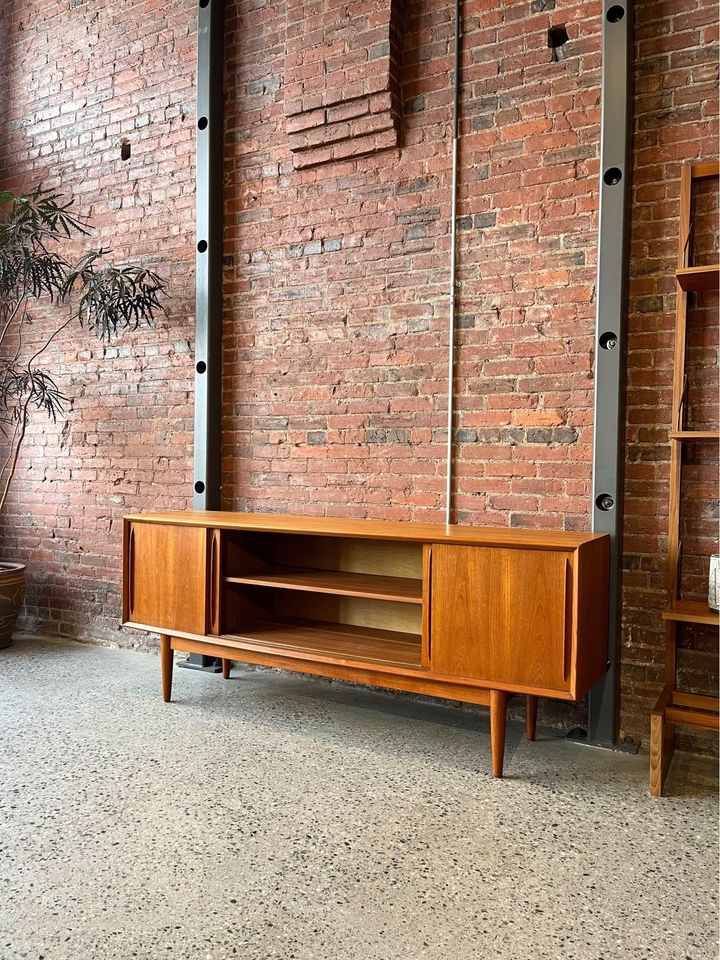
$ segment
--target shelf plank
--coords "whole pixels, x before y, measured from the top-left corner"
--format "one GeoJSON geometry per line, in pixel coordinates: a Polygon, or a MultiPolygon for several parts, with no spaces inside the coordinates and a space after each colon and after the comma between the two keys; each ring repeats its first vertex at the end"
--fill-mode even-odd
{"type": "Polygon", "coordinates": [[[316,621],[289,620],[285,622],[250,622],[242,631],[231,634],[223,635],[223,639],[235,641],[239,647],[246,644],[255,649],[262,647],[282,653],[292,651],[332,658],[337,663],[372,662],[421,669],[421,639],[420,635],[357,626],[316,621]]]}
{"type": "Polygon", "coordinates": [[[720,175],[720,164],[715,161],[701,163],[691,165],[691,176],[693,180],[704,179],[704,178],[717,177],[720,175]]]}
{"type": "Polygon", "coordinates": [[[692,694],[677,690],[673,690],[672,699],[672,706],[676,706],[689,707],[695,710],[703,711],[713,713],[720,713],[720,698],[703,694],[692,694]]]}
{"type": "Polygon", "coordinates": [[[720,625],[720,614],[710,608],[706,602],[690,600],[677,600],[661,612],[664,620],[712,625],[716,626],[720,625]]]}
{"type": "Polygon", "coordinates": [[[714,264],[712,265],[704,265],[681,268],[677,271],[676,276],[678,282],[681,288],[686,292],[693,291],[697,292],[717,289],[720,276],[720,265],[714,264]]]}
{"type": "Polygon", "coordinates": [[[345,596],[349,596],[417,604],[422,604],[422,579],[416,579],[326,570],[318,570],[287,567],[272,567],[264,570],[237,576],[229,576],[225,578],[226,582],[283,589],[345,596]]]}
{"type": "Polygon", "coordinates": [[[665,710],[665,719],[669,722],[675,724],[688,725],[717,731],[720,730],[720,718],[717,713],[712,713],[700,711],[690,708],[685,708],[672,706],[668,706],[665,710]]]}
{"type": "Polygon", "coordinates": [[[671,431],[668,439],[681,441],[696,442],[705,442],[720,441],[720,431],[715,431],[684,430],[682,431],[671,431]]]}
{"type": "Polygon", "coordinates": [[[690,694],[679,691],[669,685],[664,688],[656,705],[652,712],[652,718],[661,718],[663,722],[681,725],[688,725],[717,731],[720,727],[720,715],[718,711],[718,698],[704,695],[690,694]]]}

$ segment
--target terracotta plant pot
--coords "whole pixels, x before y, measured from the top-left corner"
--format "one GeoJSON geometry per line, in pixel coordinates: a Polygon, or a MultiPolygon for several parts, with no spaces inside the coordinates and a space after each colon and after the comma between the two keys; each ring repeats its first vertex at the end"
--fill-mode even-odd
{"type": "Polygon", "coordinates": [[[5,647],[10,644],[25,595],[25,565],[17,563],[0,563],[0,648],[5,647]]]}

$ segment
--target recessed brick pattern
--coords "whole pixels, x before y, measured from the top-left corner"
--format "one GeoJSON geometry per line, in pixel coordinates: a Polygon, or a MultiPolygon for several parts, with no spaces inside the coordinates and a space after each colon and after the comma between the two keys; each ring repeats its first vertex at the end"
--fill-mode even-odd
{"type": "Polygon", "coordinates": [[[295,168],[299,169],[365,155],[399,146],[401,50],[403,17],[402,0],[375,0],[352,4],[338,3],[333,0],[287,0],[284,102],[287,134],[295,168]]]}

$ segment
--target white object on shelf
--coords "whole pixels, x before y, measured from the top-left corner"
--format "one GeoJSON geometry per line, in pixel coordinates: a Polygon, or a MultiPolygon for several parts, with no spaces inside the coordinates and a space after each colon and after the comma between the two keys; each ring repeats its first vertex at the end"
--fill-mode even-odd
{"type": "Polygon", "coordinates": [[[720,609],[719,605],[720,597],[720,555],[711,555],[710,560],[709,577],[708,604],[710,608],[717,611],[720,609]]]}

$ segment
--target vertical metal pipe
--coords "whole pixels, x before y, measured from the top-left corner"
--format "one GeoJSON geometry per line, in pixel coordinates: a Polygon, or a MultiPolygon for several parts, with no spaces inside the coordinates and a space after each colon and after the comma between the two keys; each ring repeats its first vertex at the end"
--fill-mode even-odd
{"type": "Polygon", "coordinates": [[[456,287],[458,160],[461,46],[461,0],[455,0],[453,119],[452,161],[451,186],[450,253],[450,275],[448,339],[448,372],[446,482],[445,506],[446,524],[452,524],[452,475],[453,453],[454,389],[456,287]]]}

